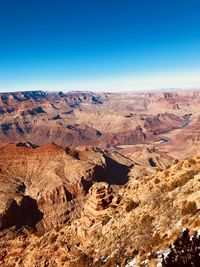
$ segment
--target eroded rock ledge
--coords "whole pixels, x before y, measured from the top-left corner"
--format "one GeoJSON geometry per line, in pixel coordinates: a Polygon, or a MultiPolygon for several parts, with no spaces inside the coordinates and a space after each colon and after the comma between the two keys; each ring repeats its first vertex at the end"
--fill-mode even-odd
{"type": "Polygon", "coordinates": [[[89,205],[84,208],[84,213],[91,213],[105,208],[111,202],[110,188],[114,185],[118,187],[123,184],[127,183],[129,170],[134,165],[131,161],[115,151],[106,151],[101,149],[82,147],[75,151],[65,150],[54,144],[50,144],[39,147],[24,144],[11,144],[0,149],[0,229],[5,229],[13,226],[19,228],[26,225],[36,230],[49,229],[67,222],[70,219],[78,218],[82,211],[85,201],[89,199],[89,205]]]}

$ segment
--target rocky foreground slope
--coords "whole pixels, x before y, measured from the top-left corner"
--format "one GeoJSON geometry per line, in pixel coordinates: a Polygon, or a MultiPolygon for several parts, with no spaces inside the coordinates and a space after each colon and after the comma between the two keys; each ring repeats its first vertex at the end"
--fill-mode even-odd
{"type": "Polygon", "coordinates": [[[64,266],[68,267],[79,266],[157,266],[161,252],[166,252],[167,248],[186,227],[190,229],[191,234],[200,228],[200,155],[183,160],[177,160],[169,166],[151,166],[155,172],[149,172],[139,163],[129,159],[112,149],[106,150],[84,147],[76,150],[64,149],[52,144],[36,147],[29,143],[20,143],[6,146],[0,149],[0,266],[12,266],[25,267],[64,266]]]}

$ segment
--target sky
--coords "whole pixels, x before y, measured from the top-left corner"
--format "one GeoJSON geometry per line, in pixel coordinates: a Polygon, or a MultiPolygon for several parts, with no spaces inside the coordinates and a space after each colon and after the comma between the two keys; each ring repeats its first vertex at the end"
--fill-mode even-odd
{"type": "Polygon", "coordinates": [[[200,88],[200,0],[194,0],[55,0],[0,0],[0,91],[40,90],[61,91],[80,90],[103,91],[129,91],[149,89],[180,88],[200,88]]]}

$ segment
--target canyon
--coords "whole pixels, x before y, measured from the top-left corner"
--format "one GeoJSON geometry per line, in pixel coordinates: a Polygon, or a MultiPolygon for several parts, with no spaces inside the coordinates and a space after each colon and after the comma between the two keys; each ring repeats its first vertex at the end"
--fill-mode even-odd
{"type": "Polygon", "coordinates": [[[30,142],[36,145],[42,145],[52,142],[62,147],[68,147],[75,148],[82,145],[91,146],[95,146],[103,148],[114,147],[125,145],[150,144],[154,142],[157,149],[164,152],[165,151],[171,156],[176,158],[190,156],[197,151],[199,136],[200,92],[195,92],[183,91],[166,93],[162,92],[142,93],[123,93],[119,94],[109,93],[76,92],[64,93],[60,92],[56,93],[52,93],[40,91],[34,91],[32,92],[4,93],[0,95],[0,116],[1,120],[0,135],[0,147],[9,143],[24,142],[30,142]],[[171,141],[158,144],[164,138],[171,141]],[[186,146],[183,152],[181,149],[183,142],[186,146]]]}
{"type": "Polygon", "coordinates": [[[0,245],[0,265],[7,267],[13,266],[22,267],[62,267],[100,267],[162,266],[162,256],[185,228],[189,229],[192,236],[200,227],[199,213],[200,207],[200,156],[199,152],[200,136],[200,91],[187,91],[128,93],[58,92],[28,91],[27,92],[5,93],[0,94],[0,245]]]}

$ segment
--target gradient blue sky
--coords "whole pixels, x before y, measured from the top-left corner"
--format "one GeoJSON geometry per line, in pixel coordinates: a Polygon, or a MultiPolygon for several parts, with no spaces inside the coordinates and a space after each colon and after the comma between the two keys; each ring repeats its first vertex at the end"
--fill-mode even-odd
{"type": "Polygon", "coordinates": [[[0,91],[25,90],[41,89],[46,90],[79,90],[114,91],[159,88],[179,88],[200,87],[200,0],[194,0],[55,0],[0,0],[0,91]]]}

